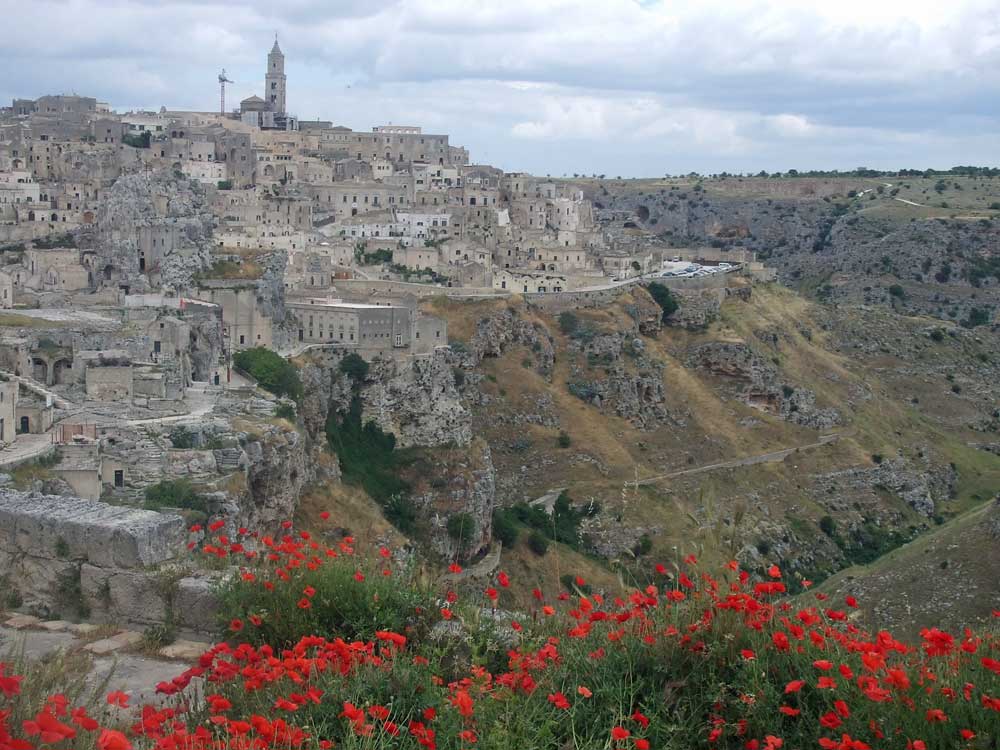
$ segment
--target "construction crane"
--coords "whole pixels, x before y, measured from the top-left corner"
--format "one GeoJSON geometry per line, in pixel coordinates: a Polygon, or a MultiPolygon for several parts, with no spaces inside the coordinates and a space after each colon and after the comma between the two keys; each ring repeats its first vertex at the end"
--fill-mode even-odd
{"type": "Polygon", "coordinates": [[[218,76],[218,81],[220,85],[220,116],[226,116],[225,101],[225,87],[226,83],[233,83],[233,81],[227,78],[225,69],[224,68],[218,76]]]}

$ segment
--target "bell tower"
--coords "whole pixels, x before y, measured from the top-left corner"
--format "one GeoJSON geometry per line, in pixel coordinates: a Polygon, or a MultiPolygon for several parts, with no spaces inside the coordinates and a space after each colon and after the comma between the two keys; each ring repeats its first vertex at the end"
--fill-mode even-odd
{"type": "Polygon", "coordinates": [[[267,58],[267,68],[265,78],[265,93],[264,98],[271,111],[277,114],[286,114],[286,76],[284,70],[284,56],[278,44],[277,36],[276,34],[274,44],[267,58]]]}

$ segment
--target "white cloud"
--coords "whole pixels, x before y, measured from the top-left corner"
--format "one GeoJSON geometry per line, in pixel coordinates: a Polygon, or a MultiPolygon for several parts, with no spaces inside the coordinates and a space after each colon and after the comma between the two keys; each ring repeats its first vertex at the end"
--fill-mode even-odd
{"type": "Polygon", "coordinates": [[[543,171],[567,169],[575,160],[603,166],[599,171],[669,171],[680,161],[688,168],[723,169],[828,166],[831,159],[855,161],[900,160],[910,166],[937,160],[999,161],[997,95],[1000,91],[1000,4],[993,0],[663,0],[643,3],[627,0],[391,0],[376,5],[359,0],[184,0],[33,0],[29,12],[21,0],[0,0],[8,25],[0,66],[17,74],[0,77],[0,96],[8,98],[65,90],[87,91],[118,106],[215,108],[217,99],[215,75],[223,66],[234,80],[231,102],[260,89],[265,55],[277,30],[287,57],[290,102],[302,117],[327,117],[359,128],[390,120],[449,131],[479,157],[543,171]]]}

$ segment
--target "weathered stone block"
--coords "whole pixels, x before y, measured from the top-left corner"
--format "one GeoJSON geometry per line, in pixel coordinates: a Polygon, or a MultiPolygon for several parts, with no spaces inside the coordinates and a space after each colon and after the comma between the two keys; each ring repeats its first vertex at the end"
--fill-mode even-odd
{"type": "Polygon", "coordinates": [[[182,579],[178,582],[174,596],[174,613],[178,627],[209,633],[217,631],[219,627],[218,618],[219,602],[216,590],[219,578],[207,577],[190,577],[182,579]]]}
{"type": "Polygon", "coordinates": [[[0,490],[0,547],[10,554],[19,554],[40,558],[86,561],[101,567],[135,568],[162,562],[177,556],[184,548],[185,523],[181,517],[76,498],[0,490]]]}

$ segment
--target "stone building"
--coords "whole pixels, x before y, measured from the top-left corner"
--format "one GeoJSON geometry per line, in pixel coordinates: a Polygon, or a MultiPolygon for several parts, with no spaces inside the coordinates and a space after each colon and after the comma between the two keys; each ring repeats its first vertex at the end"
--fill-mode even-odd
{"type": "Polygon", "coordinates": [[[11,380],[0,381],[0,445],[5,445],[14,442],[16,435],[16,423],[19,388],[17,381],[11,380]]]}

